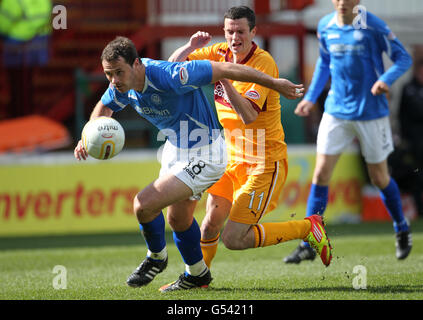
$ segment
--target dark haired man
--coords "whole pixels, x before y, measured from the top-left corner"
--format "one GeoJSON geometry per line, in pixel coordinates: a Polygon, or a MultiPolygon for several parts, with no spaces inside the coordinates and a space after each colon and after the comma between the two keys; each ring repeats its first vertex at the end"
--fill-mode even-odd
{"type": "MultiPolygon", "coordinates": [[[[101,56],[103,69],[110,85],[92,112],[90,119],[102,116],[109,116],[129,105],[158,128],[168,137],[163,150],[161,171],[158,178],[137,194],[134,200],[134,211],[146,241],[148,249],[147,257],[128,279],[126,283],[134,288],[149,284],[156,275],[165,269],[168,261],[165,238],[165,223],[162,210],[167,207],[167,219],[173,231],[175,242],[186,265],[186,270],[176,282],[162,287],[160,291],[167,291],[203,287],[207,287],[211,280],[211,274],[203,259],[200,244],[200,229],[193,216],[196,203],[202,192],[218,181],[225,169],[227,163],[224,140],[221,135],[216,118],[206,97],[200,87],[226,78],[242,81],[256,82],[284,94],[287,98],[294,99],[302,96],[303,86],[294,84],[287,80],[272,77],[246,66],[205,61],[197,61],[178,63],[140,58],[132,41],[123,37],[118,37],[106,46],[101,56]]],[[[77,160],[86,159],[87,153],[80,140],[74,151],[77,160]]]]}

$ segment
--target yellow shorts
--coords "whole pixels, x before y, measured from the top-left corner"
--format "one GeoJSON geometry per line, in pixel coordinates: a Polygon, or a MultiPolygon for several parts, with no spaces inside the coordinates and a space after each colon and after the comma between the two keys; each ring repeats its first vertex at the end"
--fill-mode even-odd
{"type": "Polygon", "coordinates": [[[287,159],[266,164],[264,169],[259,175],[249,175],[251,165],[244,163],[229,163],[223,176],[211,187],[207,191],[208,193],[228,199],[232,204],[230,215],[231,221],[247,224],[256,224],[266,214],[276,208],[279,196],[286,180],[288,168],[287,159]]]}

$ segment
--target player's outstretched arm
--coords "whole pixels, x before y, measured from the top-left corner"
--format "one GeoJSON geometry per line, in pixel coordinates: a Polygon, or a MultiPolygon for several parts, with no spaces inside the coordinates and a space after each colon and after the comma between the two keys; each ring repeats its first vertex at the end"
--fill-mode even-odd
{"type": "Polygon", "coordinates": [[[271,89],[278,92],[288,99],[296,99],[302,97],[304,93],[304,88],[303,84],[295,84],[286,79],[280,78],[274,78],[264,73],[250,67],[243,65],[224,62],[211,62],[213,71],[212,83],[216,82],[222,79],[228,79],[245,82],[253,82],[271,89]]]}
{"type": "Polygon", "coordinates": [[[191,53],[197,49],[201,48],[208,44],[210,41],[212,37],[209,33],[201,31],[198,31],[198,32],[191,36],[190,40],[184,45],[173,52],[169,58],[168,61],[173,62],[181,62],[186,60],[190,53],[191,53]]]}
{"type": "Polygon", "coordinates": [[[113,111],[102,103],[101,100],[96,104],[90,116],[90,120],[97,118],[102,116],[111,117],[113,113],[113,111]]]}
{"type": "MultiPolygon", "coordinates": [[[[90,120],[97,118],[101,116],[105,116],[110,117],[113,113],[113,111],[107,107],[106,107],[100,100],[94,108],[90,116],[90,120]]],[[[82,160],[86,160],[88,156],[88,154],[84,147],[83,148],[82,140],[79,140],[74,150],[74,156],[78,161],[82,160]]]]}

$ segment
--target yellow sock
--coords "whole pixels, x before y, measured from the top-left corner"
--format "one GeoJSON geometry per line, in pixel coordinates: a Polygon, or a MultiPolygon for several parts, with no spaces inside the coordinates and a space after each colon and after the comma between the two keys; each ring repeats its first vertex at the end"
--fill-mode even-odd
{"type": "Polygon", "coordinates": [[[201,239],[200,243],[203,256],[203,258],[208,268],[210,268],[211,264],[211,262],[215,256],[217,250],[220,234],[220,233],[215,237],[216,238],[204,240],[206,239],[201,239]]]}
{"type": "Polygon", "coordinates": [[[295,239],[303,239],[307,236],[310,231],[311,227],[311,222],[307,219],[302,220],[298,220],[285,222],[269,223],[265,223],[254,225],[252,229],[253,229],[255,236],[255,247],[264,247],[277,244],[283,242],[289,241],[295,239]]]}

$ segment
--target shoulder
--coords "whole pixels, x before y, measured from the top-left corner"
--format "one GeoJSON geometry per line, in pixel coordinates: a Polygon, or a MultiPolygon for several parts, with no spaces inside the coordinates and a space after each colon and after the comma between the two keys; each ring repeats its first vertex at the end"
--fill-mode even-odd
{"type": "Polygon", "coordinates": [[[157,70],[160,69],[164,69],[171,64],[170,62],[162,60],[155,60],[148,58],[142,58],[141,60],[147,71],[149,69],[153,69],[157,70]]]}
{"type": "Polygon", "coordinates": [[[392,33],[389,27],[384,20],[369,12],[366,12],[366,19],[367,27],[371,30],[375,32],[380,33],[386,35],[388,35],[392,33]]]}
{"type": "Polygon", "coordinates": [[[336,12],[332,12],[332,13],[326,15],[319,20],[317,28],[318,33],[325,31],[327,29],[333,25],[337,24],[336,23],[336,12]]]}
{"type": "Polygon", "coordinates": [[[267,51],[258,47],[257,47],[253,55],[253,64],[264,64],[274,66],[272,65],[276,66],[276,63],[274,59],[271,54],[267,51]]]}
{"type": "Polygon", "coordinates": [[[225,42],[222,42],[214,44],[209,47],[211,50],[212,51],[222,55],[225,55],[227,53],[228,49],[228,44],[225,42]]]}

